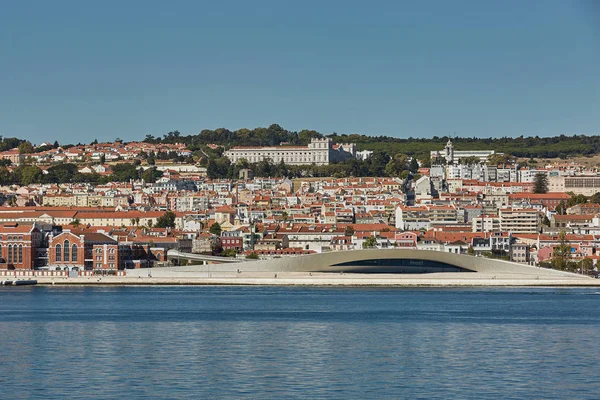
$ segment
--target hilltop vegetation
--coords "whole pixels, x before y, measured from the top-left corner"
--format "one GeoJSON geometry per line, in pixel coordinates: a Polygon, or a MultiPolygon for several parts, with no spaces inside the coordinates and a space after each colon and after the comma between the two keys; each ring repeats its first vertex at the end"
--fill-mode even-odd
{"type": "MultiPolygon", "coordinates": [[[[446,136],[427,138],[399,138],[387,136],[371,136],[355,134],[337,134],[325,135],[314,130],[288,131],[275,123],[267,128],[260,127],[253,129],[241,129],[233,131],[223,128],[212,130],[203,130],[196,135],[183,135],[178,131],[173,131],[166,134],[161,138],[147,135],[145,141],[151,143],[186,143],[191,150],[200,149],[202,145],[211,144],[223,145],[227,148],[234,146],[274,146],[286,143],[293,145],[307,145],[313,137],[329,137],[336,143],[356,143],[359,150],[379,150],[391,156],[400,153],[419,158],[425,158],[430,151],[441,150],[450,137],[446,136]]],[[[521,136],[516,138],[505,137],[499,138],[451,138],[457,150],[492,150],[523,158],[553,158],[558,157],[563,158],[592,155],[600,152],[600,135],[591,136],[579,135],[569,136],[561,135],[553,137],[525,137],[521,136]]]]}

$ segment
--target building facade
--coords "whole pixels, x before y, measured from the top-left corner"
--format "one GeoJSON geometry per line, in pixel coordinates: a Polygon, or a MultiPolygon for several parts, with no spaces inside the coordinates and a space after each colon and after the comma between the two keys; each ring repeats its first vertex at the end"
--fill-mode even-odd
{"type": "Polygon", "coordinates": [[[36,224],[4,223],[0,228],[0,269],[33,269],[38,263],[36,255],[37,250],[41,245],[42,239],[42,235],[36,224]]]}
{"type": "Polygon", "coordinates": [[[330,138],[313,138],[308,146],[273,146],[269,147],[251,146],[236,146],[225,152],[225,156],[229,158],[232,163],[236,163],[241,160],[244,159],[250,163],[255,163],[265,160],[269,160],[276,164],[282,161],[286,164],[291,165],[305,165],[310,164],[323,165],[327,165],[331,162],[342,161],[349,158],[356,157],[356,145],[352,143],[335,145],[330,138]]]}

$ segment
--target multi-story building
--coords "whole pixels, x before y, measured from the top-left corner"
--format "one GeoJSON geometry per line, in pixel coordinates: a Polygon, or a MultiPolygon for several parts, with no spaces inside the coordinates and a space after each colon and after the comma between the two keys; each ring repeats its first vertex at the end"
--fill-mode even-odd
{"type": "Polygon", "coordinates": [[[12,165],[16,165],[16,166],[20,165],[23,161],[25,159],[26,155],[20,153],[19,149],[15,148],[15,149],[8,150],[3,152],[0,152],[0,159],[6,160],[10,160],[12,165]]]}
{"type": "Polygon", "coordinates": [[[48,248],[49,265],[53,268],[70,269],[74,268],[91,270],[94,269],[103,269],[114,270],[119,269],[119,247],[116,240],[102,233],[87,233],[77,234],[67,231],[49,237],[48,248]]]}
{"type": "Polygon", "coordinates": [[[430,228],[429,209],[423,206],[412,207],[404,206],[397,206],[395,214],[395,227],[401,230],[413,230],[428,229],[430,228]]]}
{"type": "Polygon", "coordinates": [[[463,222],[465,221],[458,221],[457,216],[457,211],[456,207],[452,206],[427,206],[429,213],[429,218],[432,225],[442,225],[455,224],[459,222],[463,222]]]}
{"type": "Polygon", "coordinates": [[[505,208],[499,210],[500,222],[500,229],[502,232],[517,233],[539,233],[541,224],[539,211],[535,209],[523,209],[505,208]]]}
{"type": "Polygon", "coordinates": [[[482,214],[472,219],[472,232],[494,232],[500,230],[500,219],[498,215],[490,214],[482,214]]]}
{"type": "Polygon", "coordinates": [[[530,259],[530,249],[528,245],[523,243],[515,243],[511,245],[510,252],[510,260],[514,262],[529,263],[530,259]]]}
{"type": "Polygon", "coordinates": [[[223,250],[235,250],[239,252],[243,252],[243,245],[242,232],[238,231],[225,231],[221,233],[221,246],[223,250]]]}
{"type": "Polygon", "coordinates": [[[548,181],[549,190],[559,192],[571,192],[575,194],[584,194],[582,195],[590,196],[596,193],[600,192],[600,176],[591,175],[567,176],[566,175],[550,174],[548,181]]]}
{"type": "Polygon", "coordinates": [[[313,138],[308,146],[273,146],[269,147],[251,146],[236,146],[225,152],[225,156],[229,158],[232,163],[236,163],[240,160],[244,159],[250,163],[254,163],[268,159],[275,163],[283,162],[289,165],[305,165],[310,164],[323,165],[327,165],[331,162],[340,161],[356,156],[356,145],[352,143],[335,145],[330,138],[313,138]]]}
{"type": "Polygon", "coordinates": [[[31,269],[37,266],[37,261],[36,252],[42,241],[42,235],[36,223],[31,224],[15,223],[5,223],[0,226],[0,269],[31,269]]]}

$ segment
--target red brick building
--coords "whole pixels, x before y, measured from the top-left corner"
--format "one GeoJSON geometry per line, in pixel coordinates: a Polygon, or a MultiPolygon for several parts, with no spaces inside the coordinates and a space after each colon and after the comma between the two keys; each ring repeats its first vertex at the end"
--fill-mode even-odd
{"type": "Polygon", "coordinates": [[[242,252],[243,248],[243,241],[242,237],[227,236],[223,236],[222,238],[221,236],[221,246],[223,250],[237,250],[238,252],[242,252]]]}
{"type": "Polygon", "coordinates": [[[77,234],[67,231],[49,238],[48,249],[49,265],[58,268],[64,269],[66,268],[71,269],[75,267],[88,270],[97,269],[119,269],[119,247],[116,240],[102,233],[88,232],[77,234]]]}
{"type": "Polygon", "coordinates": [[[0,226],[0,269],[33,269],[36,265],[37,260],[36,253],[42,242],[42,234],[35,223],[30,224],[24,223],[5,223],[0,226]]]}

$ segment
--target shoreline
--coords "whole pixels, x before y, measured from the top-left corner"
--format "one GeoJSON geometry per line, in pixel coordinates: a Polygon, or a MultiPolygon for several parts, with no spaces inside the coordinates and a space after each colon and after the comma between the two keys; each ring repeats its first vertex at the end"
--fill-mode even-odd
{"type": "Polygon", "coordinates": [[[75,278],[59,277],[35,277],[37,285],[46,286],[172,286],[314,286],[331,287],[335,286],[356,287],[593,287],[600,288],[600,279],[541,279],[521,278],[466,278],[462,279],[442,277],[415,277],[382,275],[378,276],[366,276],[359,274],[323,274],[308,276],[286,275],[281,273],[276,276],[265,276],[261,274],[254,276],[168,277],[79,277],[75,278]]]}

